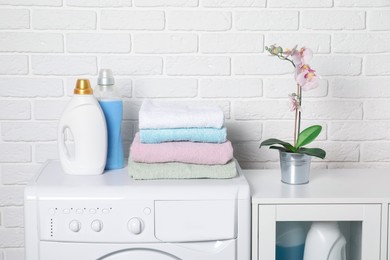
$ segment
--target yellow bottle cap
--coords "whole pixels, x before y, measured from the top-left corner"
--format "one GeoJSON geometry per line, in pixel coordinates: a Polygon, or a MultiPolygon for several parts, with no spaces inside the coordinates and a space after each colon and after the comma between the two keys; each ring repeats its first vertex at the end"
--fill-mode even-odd
{"type": "Polygon", "coordinates": [[[93,94],[93,90],[90,85],[90,83],[88,79],[78,79],[76,85],[75,89],[74,90],[74,94],[85,95],[89,95],[93,94]]]}

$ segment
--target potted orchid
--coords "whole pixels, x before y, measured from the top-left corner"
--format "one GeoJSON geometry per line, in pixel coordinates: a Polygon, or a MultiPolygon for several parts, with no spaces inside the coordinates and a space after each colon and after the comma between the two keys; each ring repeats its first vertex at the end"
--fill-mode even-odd
{"type": "Polygon", "coordinates": [[[295,112],[294,133],[294,142],[293,144],[277,139],[273,138],[263,141],[260,146],[270,146],[270,149],[277,149],[280,153],[280,159],[282,174],[282,181],[291,184],[299,184],[308,183],[309,178],[311,155],[323,159],[327,156],[325,151],[319,148],[310,148],[304,147],[316,139],[323,128],[319,125],[312,125],[301,131],[300,128],[301,124],[302,104],[302,91],[308,91],[319,86],[319,78],[315,71],[308,64],[313,55],[311,49],[302,47],[299,51],[296,46],[292,49],[284,49],[276,45],[272,45],[265,48],[270,54],[280,59],[291,63],[295,70],[295,80],[297,84],[296,92],[289,95],[290,103],[290,110],[295,112]]]}

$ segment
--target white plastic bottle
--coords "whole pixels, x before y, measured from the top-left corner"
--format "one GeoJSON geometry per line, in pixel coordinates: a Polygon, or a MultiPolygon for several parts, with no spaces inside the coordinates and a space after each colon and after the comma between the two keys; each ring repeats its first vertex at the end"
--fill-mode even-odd
{"type": "Polygon", "coordinates": [[[309,231],[307,235],[306,240],[304,252],[304,260],[346,260],[346,240],[340,230],[337,222],[313,222],[309,231]]]}
{"type": "Polygon", "coordinates": [[[108,140],[107,159],[105,169],[108,170],[119,169],[124,167],[124,161],[122,137],[122,133],[121,129],[122,125],[123,103],[119,92],[116,86],[112,71],[109,69],[102,69],[99,71],[98,84],[95,89],[95,95],[97,98],[104,114],[106,120],[108,140]]]}
{"type": "Polygon", "coordinates": [[[68,174],[79,175],[97,175],[103,173],[106,161],[107,149],[107,130],[104,115],[96,99],[93,95],[93,91],[88,80],[84,79],[79,79],[74,90],[74,96],[65,109],[59,123],[58,132],[58,148],[59,156],[63,170],[68,174]],[[65,130],[70,131],[74,141],[74,154],[68,149],[65,143],[65,130]]]}

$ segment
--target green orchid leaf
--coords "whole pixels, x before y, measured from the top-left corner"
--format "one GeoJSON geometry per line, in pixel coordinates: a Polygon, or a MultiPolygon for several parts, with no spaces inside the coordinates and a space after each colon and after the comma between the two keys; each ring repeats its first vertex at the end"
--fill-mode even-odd
{"type": "Polygon", "coordinates": [[[314,156],[323,159],[326,157],[326,152],[323,150],[319,148],[305,148],[301,147],[297,152],[301,154],[306,154],[310,156],[314,156]]]}
{"type": "Polygon", "coordinates": [[[296,148],[289,143],[279,140],[280,139],[271,138],[266,140],[261,143],[259,148],[261,148],[263,146],[271,146],[277,144],[281,145],[287,149],[285,150],[292,152],[296,152],[297,150],[296,148]]]}
{"type": "Polygon", "coordinates": [[[295,148],[297,149],[310,143],[315,140],[315,139],[320,133],[322,129],[323,128],[319,125],[314,125],[305,129],[298,135],[298,139],[295,148]]]}
{"type": "Polygon", "coordinates": [[[280,151],[287,152],[289,151],[286,149],[286,148],[278,146],[271,146],[268,148],[272,149],[276,149],[280,151]]]}

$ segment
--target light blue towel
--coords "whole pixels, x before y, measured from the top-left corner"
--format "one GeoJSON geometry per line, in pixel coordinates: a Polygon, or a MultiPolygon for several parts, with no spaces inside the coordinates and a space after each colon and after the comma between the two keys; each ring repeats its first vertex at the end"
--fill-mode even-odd
{"type": "Polygon", "coordinates": [[[204,142],[209,143],[221,143],[226,142],[226,137],[227,133],[225,127],[221,128],[172,128],[150,129],[140,129],[140,139],[141,143],[156,143],[178,141],[204,142]]]}

